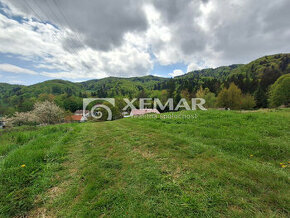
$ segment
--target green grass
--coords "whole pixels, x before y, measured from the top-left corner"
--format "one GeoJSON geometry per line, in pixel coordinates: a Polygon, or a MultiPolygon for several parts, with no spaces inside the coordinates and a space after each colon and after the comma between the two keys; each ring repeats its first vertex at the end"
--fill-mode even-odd
{"type": "Polygon", "coordinates": [[[32,128],[22,128],[0,133],[0,174],[0,216],[16,216],[27,215],[32,217],[46,215],[54,217],[96,217],[100,216],[117,217],[154,217],[158,216],[169,217],[289,217],[290,194],[289,189],[289,166],[287,164],[290,159],[290,110],[274,110],[268,111],[241,113],[233,111],[203,111],[174,113],[182,115],[197,115],[196,119],[133,119],[129,118],[116,121],[79,124],[70,124],[32,128]],[[279,163],[285,163],[287,167],[283,169],[279,163]]]}

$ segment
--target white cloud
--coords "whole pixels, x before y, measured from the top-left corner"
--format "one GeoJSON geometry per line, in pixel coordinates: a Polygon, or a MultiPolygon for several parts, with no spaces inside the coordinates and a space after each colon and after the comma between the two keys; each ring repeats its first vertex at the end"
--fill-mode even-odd
{"type": "MultiPolygon", "coordinates": [[[[229,2],[228,0],[152,0],[132,1],[128,0],[112,1],[101,0],[97,1],[83,0],[85,1],[71,0],[54,1],[34,0],[19,1],[15,0],[0,0],[7,3],[12,9],[6,8],[4,12],[10,16],[7,17],[0,13],[0,50],[1,54],[17,55],[22,59],[30,62],[34,68],[42,74],[52,78],[77,79],[100,78],[108,76],[119,76],[126,77],[148,75],[153,68],[153,64],[167,65],[181,63],[188,65],[187,72],[206,67],[214,67],[238,63],[245,63],[261,56],[271,54],[290,51],[290,30],[289,23],[290,15],[289,10],[290,0],[278,0],[274,1],[266,0],[255,1],[247,0],[237,0],[229,2]],[[11,15],[16,14],[27,18],[21,22],[11,19],[11,15]],[[36,10],[32,11],[24,5],[28,3],[36,10]],[[42,19],[50,22],[41,22],[31,17],[42,19]]],[[[174,75],[182,73],[178,71],[169,75],[174,75]]]]}
{"type": "Polygon", "coordinates": [[[27,69],[19,67],[14,65],[8,64],[0,64],[0,71],[2,71],[6,72],[19,74],[20,73],[34,75],[38,74],[37,73],[37,72],[27,69]]]}
{"type": "Polygon", "coordinates": [[[187,72],[189,72],[202,69],[202,67],[195,63],[190,63],[187,67],[187,72]]]}
{"type": "MultiPolygon", "coordinates": [[[[30,19],[21,23],[7,17],[0,13],[0,52],[16,55],[22,59],[31,62],[33,67],[41,69],[39,71],[45,73],[38,73],[49,77],[69,79],[81,78],[85,79],[92,78],[101,78],[109,76],[118,76],[122,77],[139,76],[147,75],[153,67],[153,63],[146,47],[147,45],[138,34],[129,33],[124,36],[124,43],[120,46],[107,51],[96,50],[87,46],[81,49],[72,49],[69,51],[63,47],[63,42],[71,32],[66,29],[59,29],[48,23],[44,24],[30,19]]],[[[24,73],[34,73],[31,71],[21,71],[24,73]]],[[[15,67],[13,71],[18,71],[15,67]]],[[[12,72],[7,70],[6,65],[6,72],[12,72]]]]}
{"type": "Polygon", "coordinates": [[[159,74],[153,74],[153,76],[160,77],[165,77],[163,75],[159,74]]]}
{"type": "Polygon", "coordinates": [[[185,74],[181,69],[177,69],[175,70],[171,73],[169,73],[169,76],[173,77],[180,76],[185,74]]]}
{"type": "Polygon", "coordinates": [[[26,82],[21,80],[8,80],[7,82],[10,84],[22,85],[26,84],[26,82]]]}

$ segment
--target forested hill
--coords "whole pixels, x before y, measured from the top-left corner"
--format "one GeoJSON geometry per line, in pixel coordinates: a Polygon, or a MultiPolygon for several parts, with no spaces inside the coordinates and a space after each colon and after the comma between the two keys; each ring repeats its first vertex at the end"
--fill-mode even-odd
{"type": "Polygon", "coordinates": [[[261,95],[266,97],[269,88],[281,75],[290,73],[290,54],[275,54],[277,55],[266,56],[244,65],[243,64],[219,67],[214,69],[205,69],[191,72],[173,79],[151,76],[127,78],[122,78],[112,77],[96,80],[90,80],[85,82],[77,83],[61,80],[51,80],[29,86],[13,85],[0,83],[0,115],[10,114],[16,111],[24,111],[31,110],[36,101],[49,99],[54,101],[63,108],[73,111],[81,107],[82,97],[121,97],[125,96],[130,98],[137,97],[179,97],[185,92],[191,96],[195,96],[195,94],[200,87],[207,88],[217,96],[223,87],[229,87],[229,84],[233,82],[245,93],[253,94],[258,91],[261,95]]]}
{"type": "Polygon", "coordinates": [[[133,97],[137,93],[142,90],[152,90],[158,84],[162,82],[165,82],[169,80],[168,78],[165,78],[153,76],[149,75],[151,76],[138,77],[126,78],[110,77],[98,80],[91,80],[84,82],[81,83],[83,89],[92,92],[97,96],[103,96],[101,97],[108,96],[112,97],[119,96],[129,96],[133,97]]]}
{"type": "Polygon", "coordinates": [[[201,84],[204,88],[208,87],[211,91],[217,94],[220,90],[221,86],[226,86],[227,88],[232,81],[245,93],[254,93],[259,85],[265,92],[281,75],[290,73],[290,54],[277,54],[263,57],[244,65],[234,65],[222,67],[219,67],[215,69],[205,69],[197,71],[190,72],[185,75],[175,78],[175,83],[178,84],[180,89],[184,89],[187,88],[192,91],[196,91],[201,84]]]}

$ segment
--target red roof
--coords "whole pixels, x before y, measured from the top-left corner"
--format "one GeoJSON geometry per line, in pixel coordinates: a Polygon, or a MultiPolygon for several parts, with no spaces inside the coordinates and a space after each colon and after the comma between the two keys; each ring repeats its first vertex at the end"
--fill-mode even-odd
{"type": "Polygon", "coordinates": [[[78,121],[82,121],[81,120],[83,116],[81,115],[74,115],[67,117],[66,120],[78,121]]]}

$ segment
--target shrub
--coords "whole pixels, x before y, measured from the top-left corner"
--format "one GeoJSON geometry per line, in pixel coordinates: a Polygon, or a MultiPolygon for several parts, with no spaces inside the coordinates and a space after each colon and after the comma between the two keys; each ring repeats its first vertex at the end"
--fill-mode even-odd
{"type": "Polygon", "coordinates": [[[35,109],[29,112],[23,112],[21,113],[17,112],[11,117],[5,117],[4,120],[7,126],[16,126],[27,125],[48,124],[54,124],[62,122],[64,118],[64,111],[56,105],[54,103],[47,101],[43,101],[45,102],[39,102],[35,103],[34,108],[35,109]]]}
{"type": "Polygon", "coordinates": [[[20,112],[22,113],[17,112],[11,117],[5,117],[4,120],[6,126],[10,127],[14,126],[29,125],[34,125],[39,124],[39,120],[37,116],[32,112],[20,112]]]}

